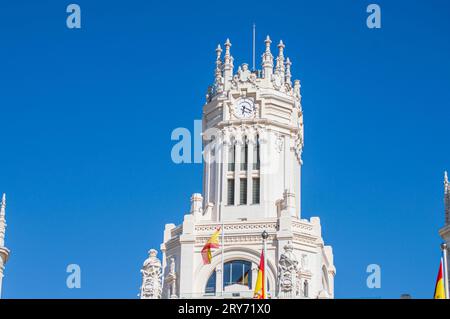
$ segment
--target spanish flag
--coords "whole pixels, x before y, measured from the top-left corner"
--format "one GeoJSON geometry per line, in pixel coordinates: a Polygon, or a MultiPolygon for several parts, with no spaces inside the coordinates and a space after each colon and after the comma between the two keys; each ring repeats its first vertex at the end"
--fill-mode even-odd
{"type": "Polygon", "coordinates": [[[443,260],[441,257],[441,260],[435,288],[434,299],[446,299],[446,295],[445,290],[443,275],[443,260]]]}
{"type": "Polygon", "coordinates": [[[242,285],[248,285],[248,282],[250,269],[246,271],[237,281],[237,283],[241,284],[242,285]]]}
{"type": "Polygon", "coordinates": [[[214,234],[211,236],[204,246],[201,251],[202,259],[203,257],[203,262],[205,265],[211,263],[212,256],[211,249],[215,248],[219,248],[219,241],[220,227],[218,227],[214,234]]]}
{"type": "Polygon", "coordinates": [[[266,299],[266,292],[264,278],[265,267],[264,262],[264,251],[262,251],[261,254],[259,267],[257,279],[255,286],[254,295],[253,299],[266,299]]]}

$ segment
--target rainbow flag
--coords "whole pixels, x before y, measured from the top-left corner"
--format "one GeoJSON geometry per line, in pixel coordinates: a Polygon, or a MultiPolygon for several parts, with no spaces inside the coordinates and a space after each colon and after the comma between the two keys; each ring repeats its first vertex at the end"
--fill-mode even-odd
{"type": "Polygon", "coordinates": [[[253,299],[266,299],[266,292],[264,278],[265,267],[264,262],[264,251],[262,251],[261,254],[259,267],[257,279],[255,286],[254,295],[253,299]]]}
{"type": "Polygon", "coordinates": [[[443,260],[441,257],[441,260],[438,274],[436,282],[435,290],[434,295],[434,299],[446,299],[445,287],[444,283],[443,272],[443,260]]]}
{"type": "Polygon", "coordinates": [[[202,259],[203,257],[203,262],[205,265],[211,263],[212,255],[211,250],[220,247],[219,242],[220,227],[218,227],[214,234],[211,236],[204,246],[201,251],[202,259]]]}

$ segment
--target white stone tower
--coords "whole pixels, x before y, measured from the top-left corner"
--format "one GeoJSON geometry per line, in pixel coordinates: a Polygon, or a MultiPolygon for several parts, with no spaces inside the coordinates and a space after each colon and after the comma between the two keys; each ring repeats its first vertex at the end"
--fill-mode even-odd
{"type": "MultiPolygon", "coordinates": [[[[445,219],[445,223],[443,227],[439,230],[439,233],[447,247],[447,256],[450,256],[450,201],[450,183],[448,179],[448,175],[446,171],[444,174],[444,205],[445,219]]],[[[449,259],[448,261],[447,259],[448,264],[447,269],[449,269],[450,263],[449,259]]],[[[449,283],[450,285],[450,280],[449,283]]]]}
{"type": "Polygon", "coordinates": [[[2,289],[2,285],[5,265],[8,259],[10,251],[5,247],[5,239],[6,221],[5,217],[6,207],[6,194],[3,194],[2,197],[0,207],[0,299],[1,297],[2,289]]]}
{"type": "Polygon", "coordinates": [[[186,214],[182,225],[167,224],[164,233],[164,240],[161,246],[163,274],[163,298],[252,297],[262,245],[261,233],[267,230],[267,268],[268,295],[272,298],[334,298],[334,268],[332,248],[323,244],[320,220],[317,216],[307,220],[301,218],[301,173],[304,132],[299,80],[292,81],[290,58],[285,58],[285,45],[280,40],[276,59],[271,52],[271,39],[266,37],[261,70],[249,70],[248,64],[241,64],[235,73],[230,40],[225,41],[224,50],[219,45],[216,50],[215,82],[209,89],[203,109],[204,167],[203,178],[203,194],[192,194],[190,212],[186,214]],[[201,248],[219,225],[223,229],[223,249],[214,249],[211,264],[204,265],[201,256],[201,248]]]}

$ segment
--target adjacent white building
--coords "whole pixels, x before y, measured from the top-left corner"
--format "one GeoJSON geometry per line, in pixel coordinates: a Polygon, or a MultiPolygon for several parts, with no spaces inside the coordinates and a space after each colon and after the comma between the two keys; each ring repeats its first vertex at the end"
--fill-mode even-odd
{"type": "MultiPolygon", "coordinates": [[[[450,198],[450,185],[447,172],[445,172],[444,175],[444,192],[445,222],[444,226],[439,230],[439,233],[443,240],[443,244],[445,244],[447,248],[447,256],[449,256],[450,254],[450,198]]],[[[447,275],[448,286],[449,285],[450,287],[450,276],[447,275]]],[[[447,260],[447,270],[449,269],[450,263],[448,259],[447,260]]]]}
{"type": "MultiPolygon", "coordinates": [[[[303,118],[299,80],[292,79],[290,58],[285,58],[285,45],[280,40],[276,57],[271,54],[271,39],[267,37],[262,58],[262,70],[251,71],[246,63],[235,69],[231,49],[231,42],[227,40],[223,49],[218,45],[214,83],[209,89],[203,109],[203,133],[204,145],[203,194],[192,194],[190,211],[179,225],[169,224],[165,226],[163,243],[160,248],[162,255],[162,285],[160,294],[154,293],[155,281],[144,276],[140,297],[185,298],[252,298],[262,246],[261,234],[264,230],[268,233],[267,248],[267,269],[268,295],[272,298],[333,298],[335,270],[332,248],[324,244],[320,219],[316,216],[309,219],[301,218],[301,172],[304,141],[303,118]],[[203,265],[201,250],[208,239],[220,225],[223,232],[221,248],[214,250],[211,264],[203,265]]],[[[143,272],[154,271],[147,265],[157,265],[155,250],[143,266],[143,272]]]]}
{"type": "Polygon", "coordinates": [[[2,285],[3,281],[5,265],[8,260],[9,255],[10,251],[5,246],[5,240],[6,220],[5,216],[6,210],[6,195],[4,194],[3,193],[0,205],[0,299],[1,297],[2,289],[2,285]]]}

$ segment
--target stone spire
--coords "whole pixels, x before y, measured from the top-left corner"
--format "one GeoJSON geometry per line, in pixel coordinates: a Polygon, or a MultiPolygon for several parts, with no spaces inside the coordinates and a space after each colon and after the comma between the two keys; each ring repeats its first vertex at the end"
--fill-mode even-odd
{"type": "Polygon", "coordinates": [[[230,53],[231,43],[229,39],[227,39],[224,45],[225,47],[225,52],[223,70],[225,89],[226,90],[229,88],[231,80],[232,80],[234,64],[233,63],[234,60],[230,53]]]}
{"type": "Polygon", "coordinates": [[[287,57],[286,62],[286,69],[285,82],[291,87],[292,87],[292,83],[291,66],[292,64],[289,58],[290,57],[287,57]]]}
{"type": "Polygon", "coordinates": [[[262,64],[264,75],[265,78],[269,78],[269,81],[273,71],[273,56],[270,49],[270,46],[272,42],[268,34],[265,41],[265,51],[262,57],[262,64]]]}
{"type": "Polygon", "coordinates": [[[4,245],[5,240],[6,220],[5,216],[6,206],[6,194],[3,193],[0,205],[0,297],[1,299],[2,284],[4,268],[9,256],[9,251],[4,245]]]}
{"type": "Polygon", "coordinates": [[[283,76],[284,76],[285,71],[284,58],[284,50],[285,46],[282,40],[281,39],[278,45],[279,52],[276,63],[276,72],[283,76]]]}
{"type": "Polygon", "coordinates": [[[450,185],[447,172],[446,170],[444,173],[444,194],[445,214],[445,224],[448,225],[450,224],[450,185]]]}
{"type": "Polygon", "coordinates": [[[221,44],[219,44],[216,49],[216,62],[215,77],[216,81],[221,78],[222,74],[222,69],[221,71],[222,64],[221,57],[222,49],[220,45],[221,44]]]}

